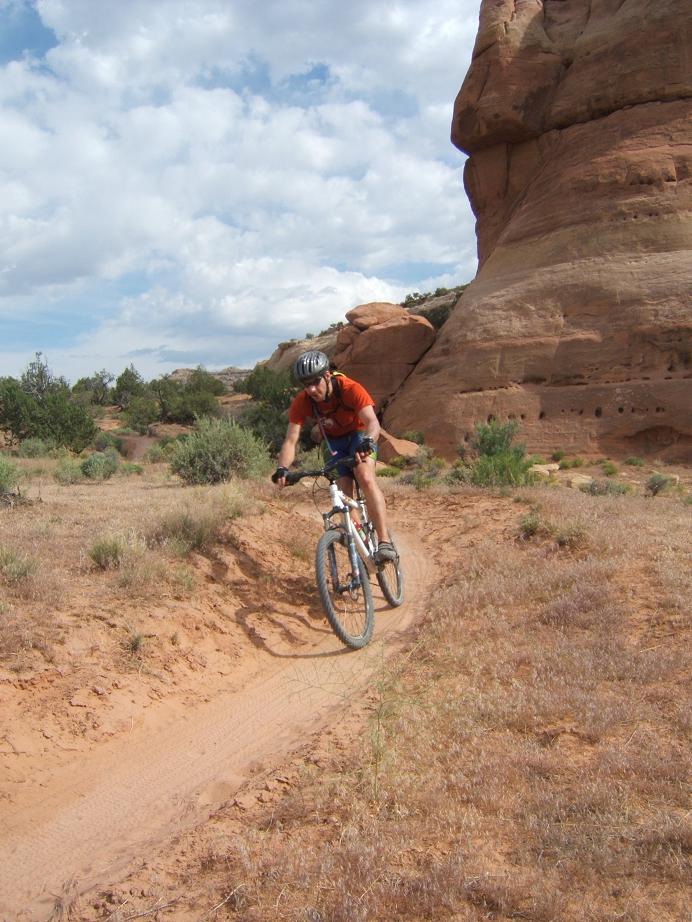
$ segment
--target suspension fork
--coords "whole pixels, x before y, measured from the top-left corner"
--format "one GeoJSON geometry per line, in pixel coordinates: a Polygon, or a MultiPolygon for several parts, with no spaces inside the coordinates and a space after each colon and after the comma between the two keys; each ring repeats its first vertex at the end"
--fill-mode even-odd
{"type": "MultiPolygon", "coordinates": [[[[347,546],[352,574],[352,582],[355,587],[360,586],[359,550],[365,561],[369,563],[370,553],[354,526],[349,513],[349,508],[360,508],[356,501],[342,495],[335,483],[330,483],[330,496],[332,503],[332,508],[330,512],[322,515],[327,528],[332,515],[338,514],[342,516],[347,539],[347,546]]],[[[332,573],[333,578],[336,584],[336,575],[332,573]]]]}

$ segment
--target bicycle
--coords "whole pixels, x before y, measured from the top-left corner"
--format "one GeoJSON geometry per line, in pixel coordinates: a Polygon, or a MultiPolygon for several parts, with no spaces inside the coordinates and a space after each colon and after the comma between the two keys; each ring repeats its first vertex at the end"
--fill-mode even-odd
{"type": "MultiPolygon", "coordinates": [[[[372,594],[368,575],[374,572],[386,601],[393,607],[401,605],[404,597],[404,583],[398,552],[395,560],[387,560],[377,563],[375,557],[378,541],[374,526],[368,515],[366,502],[355,478],[355,498],[348,497],[338,486],[336,464],[355,464],[355,458],[332,462],[319,469],[287,472],[286,485],[294,485],[306,477],[324,478],[329,481],[331,510],[321,513],[325,531],[317,543],[315,563],[318,591],[328,620],[337,637],[346,645],[354,649],[361,649],[370,641],[374,624],[372,594]],[[357,526],[349,511],[356,510],[360,520],[357,526]]],[[[396,549],[391,533],[389,538],[396,549]]]]}

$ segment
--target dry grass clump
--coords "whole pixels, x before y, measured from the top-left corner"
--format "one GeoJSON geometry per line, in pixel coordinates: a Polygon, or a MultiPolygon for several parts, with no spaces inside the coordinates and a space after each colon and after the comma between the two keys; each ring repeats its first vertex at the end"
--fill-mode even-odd
{"type": "Polygon", "coordinates": [[[254,818],[223,855],[223,884],[229,915],[246,920],[292,919],[335,920],[505,919],[670,922],[686,917],[691,841],[688,809],[689,749],[685,744],[685,645],[687,628],[675,614],[689,539],[681,511],[668,508],[653,520],[651,504],[631,498],[609,501],[564,492],[560,498],[541,495],[540,517],[558,527],[565,522],[579,522],[589,540],[576,547],[556,545],[553,528],[544,539],[481,544],[469,550],[462,569],[431,601],[429,620],[405,668],[384,675],[373,694],[371,726],[356,757],[346,760],[335,752],[325,766],[307,765],[303,778],[257,829],[254,818]]]}
{"type": "Polygon", "coordinates": [[[183,556],[192,551],[206,551],[220,539],[223,528],[234,519],[256,507],[256,502],[246,488],[236,483],[222,487],[196,489],[174,508],[167,509],[147,531],[147,540],[150,545],[164,548],[177,555],[183,556]]]}
{"type": "MultiPolygon", "coordinates": [[[[33,664],[40,669],[40,660],[27,655],[32,650],[40,651],[45,659],[54,656],[54,642],[63,635],[61,612],[81,611],[88,598],[87,609],[77,623],[67,614],[72,631],[89,630],[89,622],[111,608],[114,598],[123,601],[191,591],[195,580],[191,571],[171,562],[170,553],[186,554],[193,548],[209,548],[223,533],[225,525],[239,515],[257,510],[263,490],[258,486],[232,484],[192,489],[173,482],[167,471],[149,469],[135,480],[110,479],[98,482],[74,482],[68,487],[55,482],[53,475],[61,459],[46,459],[45,479],[29,479],[31,460],[19,458],[15,463],[26,483],[27,503],[0,507],[3,556],[0,571],[0,660],[12,668],[33,664]]],[[[69,657],[69,647],[63,648],[60,656],[69,657]]]]}

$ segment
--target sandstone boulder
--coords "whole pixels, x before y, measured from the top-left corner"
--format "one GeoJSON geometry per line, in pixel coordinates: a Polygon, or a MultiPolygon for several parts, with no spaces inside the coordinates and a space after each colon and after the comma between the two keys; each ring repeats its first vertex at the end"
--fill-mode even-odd
{"type": "Polygon", "coordinates": [[[421,316],[413,315],[398,305],[382,303],[373,303],[360,306],[345,314],[350,323],[339,331],[336,347],[331,359],[339,370],[359,381],[369,391],[379,409],[399,389],[422,356],[435,340],[435,331],[431,323],[421,316]]]}
{"type": "Polygon", "coordinates": [[[338,335],[336,331],[330,331],[306,340],[293,340],[280,343],[270,357],[264,364],[273,371],[281,371],[290,370],[300,354],[308,350],[316,350],[321,351],[331,357],[335,349],[338,335]]]}
{"type": "Polygon", "coordinates": [[[394,459],[400,457],[408,459],[412,459],[416,457],[420,447],[417,443],[404,439],[397,438],[393,436],[385,430],[381,428],[378,446],[378,459],[386,463],[390,462],[394,459]]]}
{"type": "Polygon", "coordinates": [[[678,444],[682,456],[692,443],[692,135],[692,79],[689,54],[690,5],[687,0],[573,0],[483,0],[473,62],[455,104],[452,132],[454,144],[470,154],[463,179],[477,219],[479,271],[430,349],[387,409],[385,424],[393,431],[422,429],[428,442],[449,455],[471,434],[474,424],[491,418],[520,420],[520,438],[535,450],[601,451],[621,447],[678,444]]]}

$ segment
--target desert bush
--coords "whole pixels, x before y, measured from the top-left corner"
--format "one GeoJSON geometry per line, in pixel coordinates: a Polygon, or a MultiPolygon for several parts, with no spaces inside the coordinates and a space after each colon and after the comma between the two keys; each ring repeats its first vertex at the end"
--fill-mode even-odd
{"type": "Polygon", "coordinates": [[[466,461],[466,449],[464,445],[460,451],[462,459],[455,462],[445,479],[448,484],[466,483],[481,487],[514,486],[529,484],[535,479],[529,470],[536,459],[526,457],[523,445],[512,446],[512,442],[518,428],[516,421],[511,420],[503,423],[492,420],[486,424],[476,424],[470,447],[476,452],[476,458],[471,461],[466,461]]]}
{"type": "Polygon", "coordinates": [[[671,486],[673,482],[672,478],[658,472],[654,472],[647,480],[645,484],[645,490],[647,495],[651,496],[655,496],[665,491],[671,486]]]}
{"type": "Polygon", "coordinates": [[[5,583],[14,586],[23,583],[31,577],[37,571],[37,565],[36,561],[6,546],[0,546],[0,575],[5,583]]]}
{"type": "Polygon", "coordinates": [[[636,456],[632,456],[625,459],[624,464],[632,466],[640,467],[644,466],[644,461],[640,458],[636,456]]]}
{"type": "Polygon", "coordinates": [[[388,463],[389,466],[401,470],[407,466],[407,457],[397,455],[390,459],[388,463]]]}
{"type": "Polygon", "coordinates": [[[606,460],[602,462],[601,467],[604,475],[608,477],[614,476],[619,472],[616,466],[611,460],[606,460]]]}
{"type": "Polygon", "coordinates": [[[482,455],[471,465],[469,482],[476,486],[486,487],[507,485],[516,486],[531,483],[534,479],[530,471],[531,461],[525,458],[522,449],[517,447],[504,452],[488,455],[482,455]]]}
{"type": "Polygon", "coordinates": [[[13,442],[20,442],[29,438],[37,438],[79,451],[90,443],[96,431],[93,421],[86,410],[72,401],[71,393],[66,381],[53,375],[38,352],[34,361],[30,363],[19,381],[13,378],[0,378],[0,430],[6,431],[13,442]]]}
{"type": "Polygon", "coordinates": [[[219,540],[223,527],[229,522],[246,512],[252,505],[251,498],[244,488],[236,488],[229,486],[219,491],[209,491],[197,490],[183,506],[165,513],[149,528],[146,538],[149,547],[160,547],[182,557],[193,550],[200,551],[207,550],[219,540]]]}
{"type": "Polygon", "coordinates": [[[104,480],[109,478],[116,472],[119,462],[117,452],[111,451],[109,452],[96,452],[91,454],[81,462],[80,468],[82,473],[85,478],[93,480],[104,480]]]}
{"type": "Polygon", "coordinates": [[[55,444],[51,441],[35,437],[31,437],[23,440],[19,445],[16,452],[19,457],[24,458],[32,458],[45,457],[55,450],[55,444]]]}
{"type": "Polygon", "coordinates": [[[184,440],[187,435],[183,435],[176,439],[168,437],[163,437],[155,444],[148,449],[143,456],[144,460],[150,463],[160,463],[169,462],[174,452],[177,443],[184,440]]]}
{"type": "Polygon", "coordinates": [[[262,402],[248,405],[240,415],[239,423],[242,427],[247,429],[251,432],[261,441],[266,444],[273,454],[277,453],[285,436],[287,424],[287,411],[262,402]]]}
{"type": "Polygon", "coordinates": [[[0,493],[7,493],[12,492],[19,479],[19,471],[15,464],[10,461],[6,456],[0,454],[0,493]]]}
{"type": "Polygon", "coordinates": [[[401,469],[396,467],[390,466],[385,466],[377,468],[377,475],[381,477],[389,478],[398,477],[401,473],[401,469]]]}
{"type": "Polygon", "coordinates": [[[251,395],[255,402],[246,408],[241,415],[240,422],[242,426],[251,430],[256,436],[267,444],[272,452],[278,451],[285,434],[287,422],[287,409],[290,403],[295,389],[289,371],[275,372],[263,366],[258,366],[245,378],[235,383],[235,391],[251,395]]]}
{"type": "Polygon", "coordinates": [[[123,454],[124,446],[123,440],[109,431],[99,431],[93,443],[95,450],[99,452],[105,452],[110,448],[115,449],[119,454],[123,454]]]}
{"type": "Polygon", "coordinates": [[[540,515],[536,509],[532,509],[520,519],[518,529],[518,536],[525,540],[538,534],[542,526],[540,515]]]}
{"type": "Polygon", "coordinates": [[[53,475],[56,482],[62,485],[70,485],[82,481],[84,478],[80,462],[72,458],[63,458],[59,460],[53,475]]]}
{"type": "Polygon", "coordinates": [[[124,412],[129,427],[140,434],[146,434],[149,426],[160,418],[159,404],[155,398],[149,395],[143,395],[141,396],[134,396],[129,400],[127,408],[124,412]]]}
{"type": "Polygon", "coordinates": [[[443,460],[435,456],[431,448],[421,445],[418,450],[416,457],[410,461],[411,468],[401,475],[401,483],[412,485],[415,489],[420,490],[427,488],[437,481],[444,466],[443,460]]]}
{"type": "Polygon", "coordinates": [[[212,484],[224,482],[234,476],[242,478],[260,477],[268,473],[272,466],[268,451],[264,443],[253,433],[231,421],[208,419],[201,419],[186,440],[177,444],[170,464],[172,472],[178,474],[186,484],[212,484]]]}
{"type": "Polygon", "coordinates": [[[98,567],[104,570],[115,569],[121,565],[126,551],[126,545],[122,537],[115,535],[101,537],[96,540],[89,549],[89,557],[98,567]]]}
{"type": "Polygon", "coordinates": [[[492,419],[486,424],[476,424],[471,441],[472,448],[481,456],[487,457],[504,454],[511,450],[513,440],[518,430],[518,423],[514,420],[509,420],[504,423],[492,419]]]}
{"type": "Polygon", "coordinates": [[[401,434],[401,439],[413,442],[419,445],[423,445],[425,440],[424,433],[418,430],[407,430],[401,434]]]}
{"type": "Polygon", "coordinates": [[[559,461],[559,467],[561,470],[581,467],[584,463],[583,459],[579,457],[576,457],[572,459],[563,459],[559,461]]]}
{"type": "Polygon", "coordinates": [[[551,456],[551,461],[555,462],[559,462],[564,459],[566,453],[562,450],[557,450],[552,452],[551,456]]]}
{"type": "Polygon", "coordinates": [[[594,479],[588,484],[584,484],[579,487],[580,491],[592,495],[623,495],[630,492],[628,485],[615,481],[601,481],[594,479]]]}
{"type": "Polygon", "coordinates": [[[142,475],[144,470],[142,465],[136,462],[124,461],[118,465],[116,473],[120,476],[142,475]]]}

